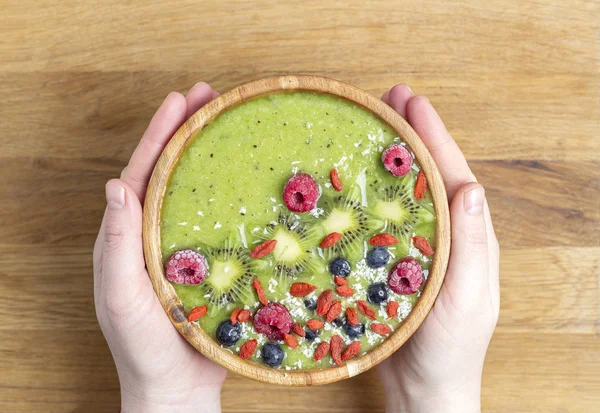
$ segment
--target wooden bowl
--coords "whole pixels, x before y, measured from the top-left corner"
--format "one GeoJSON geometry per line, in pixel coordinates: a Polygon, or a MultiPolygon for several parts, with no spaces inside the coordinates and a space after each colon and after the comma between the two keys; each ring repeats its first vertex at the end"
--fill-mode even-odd
{"type": "Polygon", "coordinates": [[[327,78],[312,76],[282,76],[263,79],[239,86],[210,102],[193,115],[176,133],[169,142],[155,167],[147,191],[143,214],[143,240],[146,265],[156,293],[162,305],[173,324],[189,343],[207,357],[231,371],[262,382],[290,386],[304,386],[325,384],[352,377],[371,368],[392,354],[411,336],[424,320],[432,307],[442,285],[448,263],[450,244],[450,222],[447,197],[443,181],[435,164],[427,149],[415,132],[399,114],[378,99],[351,85],[327,78]],[[239,356],[226,351],[202,329],[187,321],[183,306],[174,289],[165,277],[160,242],[160,226],[162,202],[170,175],[187,145],[201,129],[221,113],[246,100],[262,95],[297,90],[320,92],[344,98],[368,109],[390,125],[414,153],[428,180],[428,187],[432,194],[436,216],[436,252],[423,293],[409,315],[392,335],[366,354],[346,362],[343,366],[309,370],[280,370],[243,360],[239,356]]]}

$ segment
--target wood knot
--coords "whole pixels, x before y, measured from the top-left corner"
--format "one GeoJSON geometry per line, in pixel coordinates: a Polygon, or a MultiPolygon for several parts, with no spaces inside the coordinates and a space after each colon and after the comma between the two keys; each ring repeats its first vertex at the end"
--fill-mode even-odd
{"type": "Polygon", "coordinates": [[[185,321],[186,317],[185,312],[183,306],[179,305],[172,305],[169,311],[170,317],[174,322],[181,323],[185,321]]]}

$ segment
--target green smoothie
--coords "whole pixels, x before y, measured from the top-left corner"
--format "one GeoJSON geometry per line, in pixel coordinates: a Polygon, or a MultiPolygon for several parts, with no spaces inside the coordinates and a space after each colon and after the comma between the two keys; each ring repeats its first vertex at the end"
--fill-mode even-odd
{"type": "Polygon", "coordinates": [[[187,312],[206,305],[207,314],[194,322],[221,343],[217,331],[235,310],[247,309],[253,318],[227,326],[237,330],[223,348],[236,354],[249,339],[258,340],[250,360],[288,370],[322,368],[335,364],[330,354],[315,362],[316,347],[338,334],[346,345],[360,340],[360,354],[364,354],[383,341],[388,335],[374,332],[373,324],[382,324],[394,331],[409,314],[425,284],[432,256],[426,247],[435,248],[435,215],[429,191],[416,197],[415,187],[420,170],[418,162],[394,155],[386,165],[386,148],[393,147],[414,157],[390,126],[370,112],[349,101],[330,95],[306,92],[284,92],[251,99],[221,114],[194,137],[184,152],[170,177],[163,203],[160,229],[162,255],[169,274],[179,274],[170,279],[187,312]],[[297,347],[257,332],[254,316],[262,305],[253,286],[254,278],[262,285],[267,301],[285,306],[293,323],[298,323],[308,335],[282,327],[297,340],[297,347]],[[194,271],[180,263],[169,270],[169,258],[180,250],[192,250],[203,258],[197,262],[206,267],[200,278],[193,278],[194,271]],[[341,303],[342,312],[332,321],[318,314],[315,306],[319,296],[326,290],[332,290],[333,300],[341,303]],[[305,186],[293,177],[310,176],[319,193],[296,193],[284,201],[284,189],[303,191],[305,186]],[[415,258],[401,272],[398,266],[398,287],[390,288],[389,274],[404,257],[415,258]],[[283,359],[272,363],[265,358],[266,343],[276,344],[283,352],[283,359]],[[306,212],[290,211],[289,202],[309,202],[312,196],[317,204],[306,212]],[[303,297],[290,294],[293,283],[309,283],[314,289],[303,297]],[[346,308],[356,309],[361,325],[348,327],[346,308]],[[352,292],[350,296],[338,295],[336,282],[348,284],[352,292]],[[398,242],[368,242],[377,234],[389,235],[398,242]],[[366,302],[375,315],[374,320],[361,312],[359,300],[366,302]],[[308,329],[306,322],[315,319],[323,321],[324,326],[318,330],[308,329]],[[422,280],[413,285],[411,267],[413,261],[422,280]],[[341,238],[331,246],[323,240],[331,234],[340,234],[341,238]],[[331,170],[336,171],[343,188],[332,181],[331,170]],[[274,249],[261,257],[258,249],[274,245],[274,249]],[[394,168],[405,168],[400,176],[394,176],[394,168]],[[388,308],[392,300],[397,311],[388,308]]]}

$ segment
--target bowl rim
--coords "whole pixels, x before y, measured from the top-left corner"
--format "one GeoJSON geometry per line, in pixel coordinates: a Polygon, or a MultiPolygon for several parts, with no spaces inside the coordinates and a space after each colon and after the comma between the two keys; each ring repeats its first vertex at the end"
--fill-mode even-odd
{"type": "Polygon", "coordinates": [[[233,372],[261,382],[286,386],[307,386],[331,383],[358,375],[376,365],[392,354],[409,339],[424,320],[434,304],[443,282],[448,263],[450,247],[450,220],[448,203],[444,182],[427,148],[409,124],[392,108],[370,94],[352,85],[329,78],[305,75],[285,75],[266,78],[243,84],[221,95],[197,111],[178,129],[164,149],[154,169],[147,189],[143,212],[143,242],[146,265],[153,287],[164,310],[175,327],[189,343],[209,359],[233,372]],[[242,359],[236,354],[224,349],[203,330],[187,320],[184,308],[172,285],[168,282],[164,274],[160,240],[160,223],[163,199],[170,176],[182,153],[200,130],[225,111],[245,101],[259,96],[287,91],[312,91],[336,96],[352,102],[368,110],[388,124],[411,149],[426,176],[436,215],[436,251],[424,290],[410,313],[397,330],[380,344],[364,355],[348,361],[344,365],[310,370],[287,370],[275,369],[242,359]]]}

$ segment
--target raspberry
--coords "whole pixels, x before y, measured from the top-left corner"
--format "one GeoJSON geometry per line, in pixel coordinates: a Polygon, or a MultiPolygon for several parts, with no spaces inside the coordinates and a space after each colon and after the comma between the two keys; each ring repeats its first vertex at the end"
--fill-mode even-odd
{"type": "Polygon", "coordinates": [[[187,249],[175,252],[168,260],[166,266],[166,276],[168,280],[178,284],[199,284],[206,278],[207,272],[207,266],[205,258],[195,251],[187,249]]]}
{"type": "Polygon", "coordinates": [[[293,323],[290,315],[286,307],[278,303],[271,302],[257,310],[253,320],[255,330],[259,333],[265,334],[269,338],[275,340],[282,340],[285,334],[288,334],[291,330],[293,323]]]}
{"type": "Polygon", "coordinates": [[[314,209],[320,196],[320,188],[314,179],[309,174],[301,173],[293,176],[289,179],[284,188],[283,195],[283,199],[289,210],[300,213],[309,211],[314,209]]]}
{"type": "Polygon", "coordinates": [[[405,257],[396,263],[389,272],[388,279],[388,285],[393,291],[399,294],[408,295],[416,293],[423,281],[422,274],[422,268],[418,261],[411,257],[405,257]]]}
{"type": "Polygon", "coordinates": [[[385,149],[382,153],[382,160],[385,169],[395,176],[404,176],[408,174],[412,165],[413,159],[409,151],[403,146],[399,144],[392,144],[385,149]]]}

